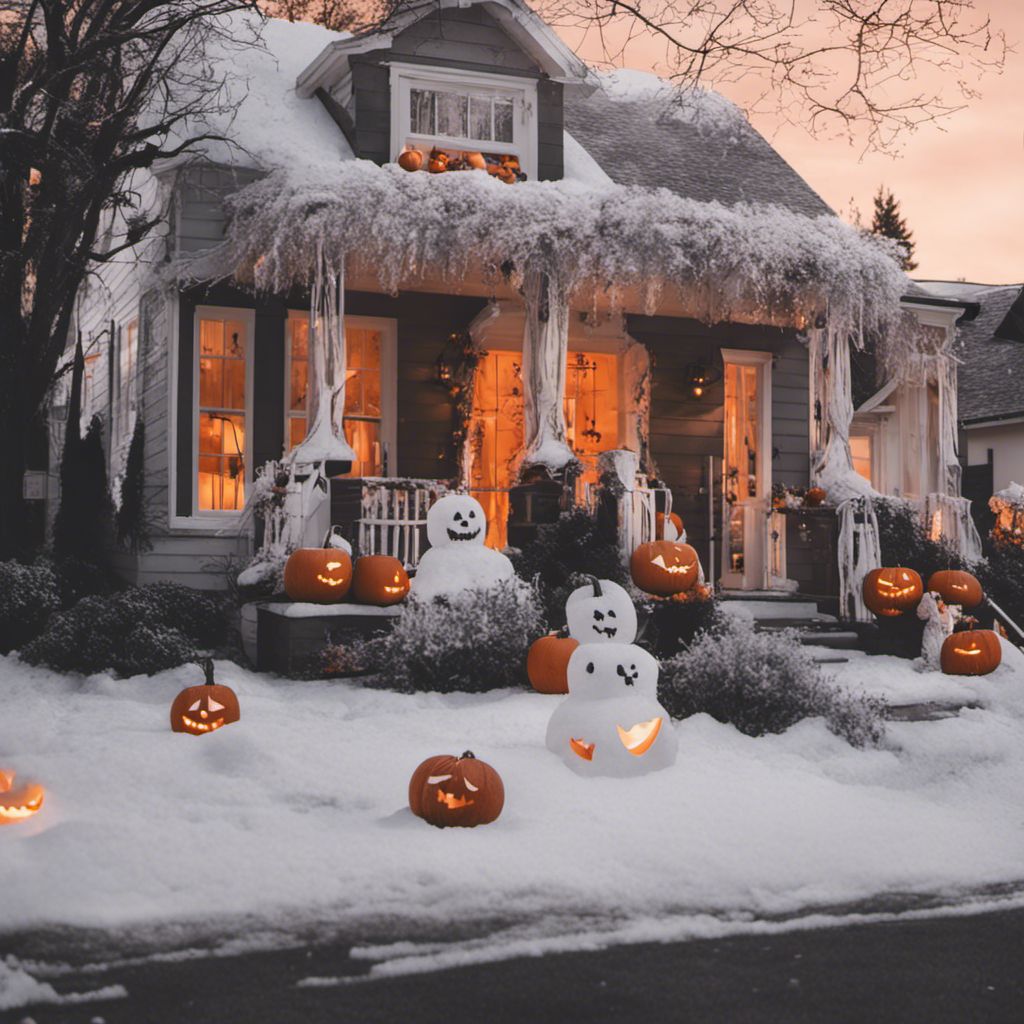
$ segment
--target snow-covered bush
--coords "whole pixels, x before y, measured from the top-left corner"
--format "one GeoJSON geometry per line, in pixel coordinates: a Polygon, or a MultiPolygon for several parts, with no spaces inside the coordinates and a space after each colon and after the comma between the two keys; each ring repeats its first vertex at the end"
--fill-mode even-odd
{"type": "Polygon", "coordinates": [[[884,732],[883,714],[886,706],[880,699],[851,693],[835,685],[803,649],[793,631],[756,632],[751,623],[731,621],[714,632],[703,633],[690,648],[662,664],[659,685],[659,699],[675,719],[704,712],[752,737],[782,732],[804,718],[823,716],[830,730],[858,748],[879,742],[884,732]]]}
{"type": "Polygon", "coordinates": [[[357,665],[373,674],[372,684],[403,692],[452,691],[481,692],[505,687],[526,685],[525,661],[529,646],[543,631],[540,608],[534,589],[518,580],[486,590],[466,591],[454,596],[409,602],[391,632],[341,652],[328,649],[326,658],[342,665],[357,665]]]}
{"type": "Polygon", "coordinates": [[[719,625],[719,604],[713,597],[703,600],[660,600],[648,597],[637,605],[643,627],[638,643],[658,657],[671,657],[691,644],[699,634],[710,631],[719,625]]]}
{"type": "Polygon", "coordinates": [[[60,606],[60,595],[57,577],[49,566],[44,564],[25,565],[12,561],[0,562],[0,653],[5,653],[21,646],[36,637],[44,627],[49,617],[60,606]]]}
{"type": "Polygon", "coordinates": [[[224,627],[219,602],[207,595],[176,584],[161,583],[132,588],[110,596],[92,596],[81,599],[73,608],[53,616],[44,632],[21,652],[24,660],[34,664],[44,664],[61,671],[93,672],[112,670],[121,675],[149,674],[194,659],[197,647],[205,647],[218,642],[224,627]]]}
{"type": "Polygon", "coordinates": [[[596,517],[578,508],[562,514],[556,522],[539,526],[533,541],[519,550],[510,552],[511,559],[518,575],[527,581],[536,581],[545,619],[550,628],[558,628],[565,624],[565,602],[573,589],[585,582],[584,575],[591,575],[629,586],[629,580],[615,541],[601,532],[596,517]]]}
{"type": "Polygon", "coordinates": [[[40,558],[36,564],[46,565],[56,577],[59,593],[61,609],[68,609],[84,597],[100,594],[108,594],[123,587],[108,567],[70,556],[62,558],[40,558]]]}

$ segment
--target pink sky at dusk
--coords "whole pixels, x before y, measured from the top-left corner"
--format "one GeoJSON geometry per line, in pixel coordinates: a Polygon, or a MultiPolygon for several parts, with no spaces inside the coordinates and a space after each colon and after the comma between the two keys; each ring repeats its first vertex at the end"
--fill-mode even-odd
{"type": "MultiPolygon", "coordinates": [[[[750,120],[835,211],[849,220],[852,203],[870,224],[873,196],[881,183],[894,192],[914,237],[918,267],[912,275],[924,279],[960,279],[989,283],[1024,283],[1024,52],[1024,3],[1001,0],[976,0],[977,11],[991,15],[994,27],[1003,29],[1016,52],[1008,53],[1002,75],[990,74],[973,83],[983,94],[937,125],[925,125],[902,140],[902,152],[897,156],[863,151],[865,142],[810,137],[805,130],[789,125],[778,126],[776,118],[755,114],[750,120]]],[[[621,62],[629,67],[659,71],[663,50],[648,40],[633,40],[621,62]]],[[[743,106],[744,92],[726,84],[719,90],[743,106]]],[[[954,73],[950,73],[949,101],[958,100],[954,73]]],[[[585,44],[579,52],[587,59],[596,60],[600,55],[585,44]]]]}

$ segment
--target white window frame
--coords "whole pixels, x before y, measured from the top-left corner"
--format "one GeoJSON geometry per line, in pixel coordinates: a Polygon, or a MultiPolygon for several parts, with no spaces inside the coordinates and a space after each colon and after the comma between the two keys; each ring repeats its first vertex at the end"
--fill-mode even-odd
{"type": "Polygon", "coordinates": [[[254,349],[255,345],[255,310],[243,307],[196,306],[193,320],[192,431],[191,487],[192,497],[192,511],[190,526],[215,525],[219,527],[240,520],[244,510],[199,510],[198,503],[199,494],[198,479],[200,407],[199,403],[200,321],[204,319],[231,319],[244,322],[247,332],[245,352],[245,425],[244,476],[247,498],[252,486],[254,349]]]}
{"type": "Polygon", "coordinates": [[[441,148],[513,154],[518,157],[521,169],[534,181],[537,177],[537,80],[515,76],[469,72],[458,69],[396,63],[390,64],[391,94],[391,158],[394,162],[407,144],[411,142],[428,150],[436,144],[441,148]],[[413,88],[471,92],[475,90],[509,95],[514,101],[512,143],[473,139],[418,135],[410,131],[411,115],[410,93],[413,88]]]}
{"type": "Polygon", "coordinates": [[[132,412],[136,410],[138,402],[137,387],[137,379],[139,348],[139,318],[134,315],[118,327],[118,335],[116,373],[117,387],[115,429],[116,436],[115,447],[119,448],[129,444],[134,427],[132,420],[132,412]],[[129,350],[129,340],[134,332],[134,348],[127,376],[125,372],[125,355],[129,350]]]}
{"type": "MultiPolygon", "coordinates": [[[[392,477],[397,476],[397,320],[390,318],[350,315],[344,315],[345,327],[378,331],[381,336],[381,444],[386,446],[388,475],[392,477]]],[[[290,418],[291,329],[290,320],[309,320],[309,310],[288,310],[284,351],[284,381],[282,397],[282,407],[284,427],[284,451],[288,450],[290,418]]]]}

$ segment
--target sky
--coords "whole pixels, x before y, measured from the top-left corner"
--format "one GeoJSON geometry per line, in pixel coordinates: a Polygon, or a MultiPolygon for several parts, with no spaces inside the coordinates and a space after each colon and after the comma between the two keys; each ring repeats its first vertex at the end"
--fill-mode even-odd
{"type": "MultiPolygon", "coordinates": [[[[958,279],[986,283],[1024,283],[1024,3],[1017,0],[977,0],[977,10],[990,14],[1017,52],[1008,53],[1004,72],[972,82],[982,95],[938,125],[926,125],[901,140],[902,152],[897,156],[863,151],[864,139],[853,141],[811,137],[803,128],[779,124],[772,116],[754,114],[750,121],[833,208],[848,220],[854,207],[870,223],[874,195],[881,184],[894,193],[915,240],[918,266],[912,275],[920,279],[958,279]]],[[[622,59],[624,66],[659,71],[660,48],[647,41],[634,41],[622,59]]],[[[718,89],[743,107],[745,95],[739,87],[724,84],[718,89]]],[[[597,57],[584,42],[580,55],[592,60],[597,57]]]]}

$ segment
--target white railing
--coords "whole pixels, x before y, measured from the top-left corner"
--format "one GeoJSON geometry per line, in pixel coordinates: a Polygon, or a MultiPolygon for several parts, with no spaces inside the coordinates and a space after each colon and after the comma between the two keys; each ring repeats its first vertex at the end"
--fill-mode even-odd
{"type": "Polygon", "coordinates": [[[397,558],[410,568],[416,567],[426,546],[425,535],[427,511],[432,503],[448,491],[442,482],[379,479],[366,481],[363,488],[358,529],[358,549],[360,554],[385,554],[397,558]]]}
{"type": "Polygon", "coordinates": [[[924,528],[929,539],[946,543],[959,555],[967,561],[976,561],[982,557],[982,541],[970,512],[971,504],[970,499],[935,493],[927,495],[920,503],[920,511],[924,528]]]}
{"type": "Polygon", "coordinates": [[[657,539],[657,513],[662,510],[667,519],[672,510],[672,495],[670,489],[660,486],[651,486],[644,474],[637,474],[633,488],[623,491],[618,503],[618,542],[623,561],[628,562],[635,549],[642,544],[657,539]],[[658,494],[663,496],[661,500],[662,508],[658,508],[658,494]]]}

